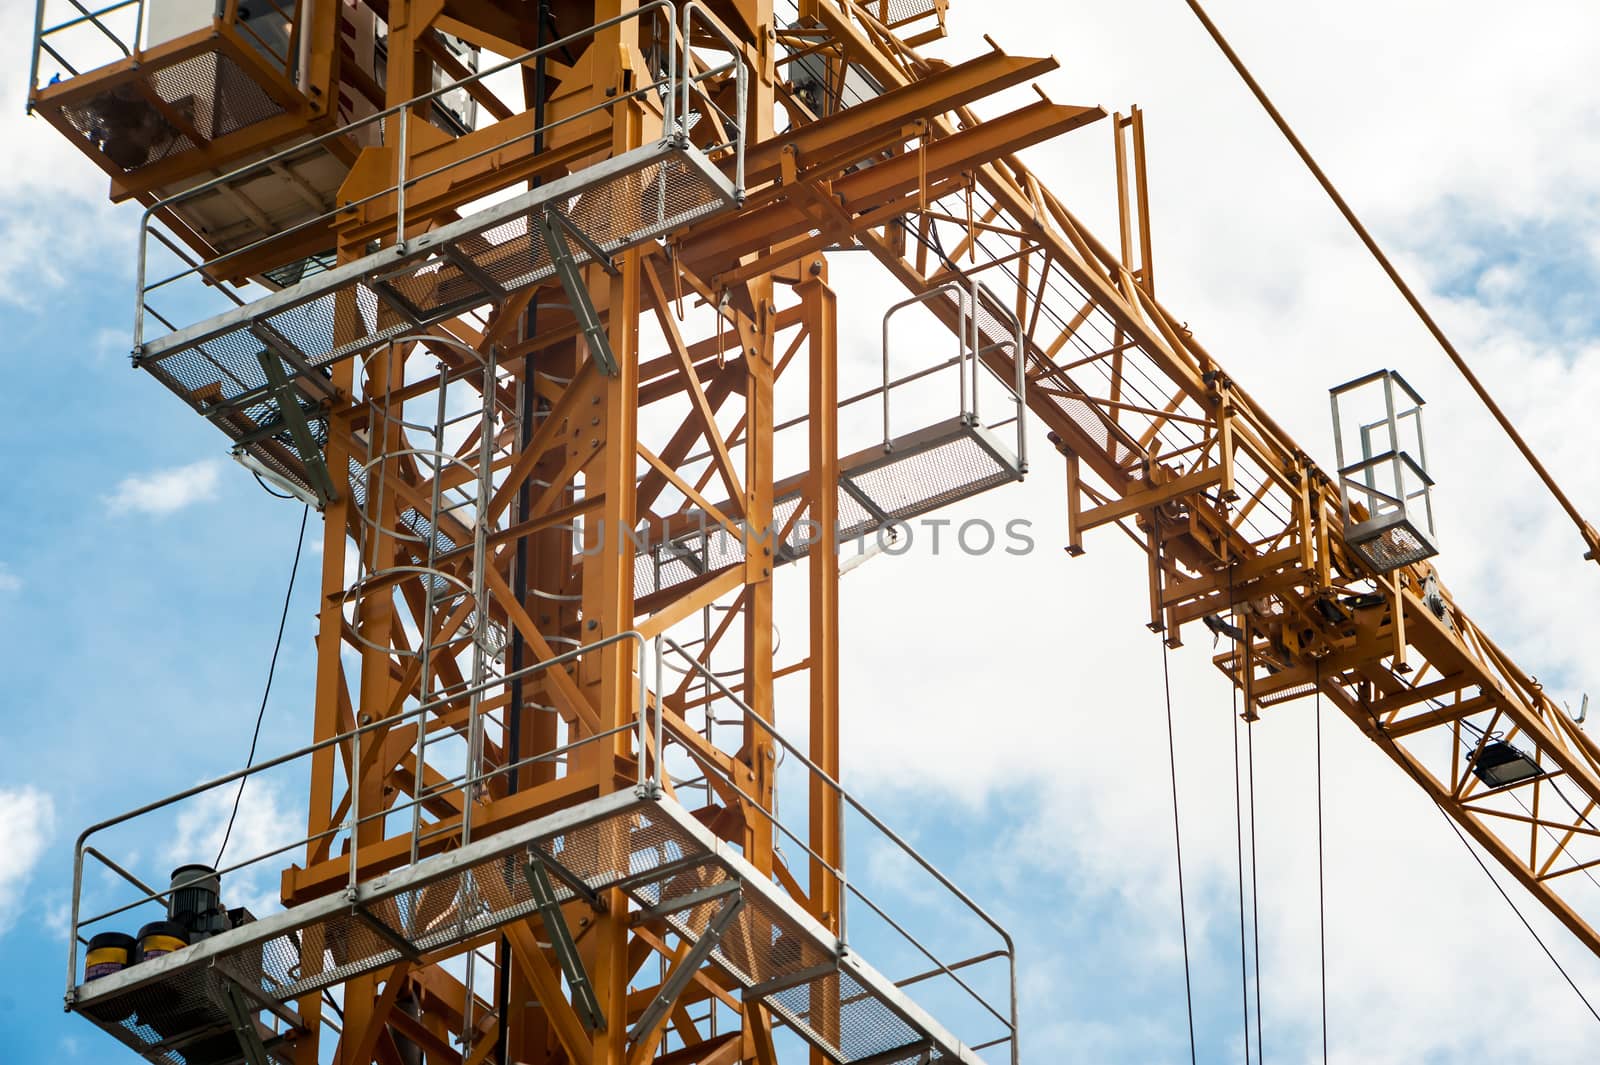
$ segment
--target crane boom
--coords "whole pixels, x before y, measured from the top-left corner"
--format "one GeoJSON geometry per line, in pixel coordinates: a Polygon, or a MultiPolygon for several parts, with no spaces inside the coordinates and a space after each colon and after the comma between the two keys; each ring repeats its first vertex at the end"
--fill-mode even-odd
{"type": "MultiPolygon", "coordinates": [[[[1027,406],[1058,439],[1066,461],[1073,552],[1083,531],[1115,523],[1149,554],[1151,622],[1176,647],[1184,624],[1209,615],[1235,614],[1244,638],[1215,663],[1242,691],[1250,713],[1321,691],[1590,949],[1600,953],[1596,906],[1581,901],[1578,873],[1600,860],[1592,817],[1600,803],[1600,747],[1466,614],[1425,563],[1383,575],[1373,573],[1345,544],[1336,482],[1268,415],[1154,294],[1139,113],[1117,118],[1122,255],[1107,248],[1013,155],[976,170],[981,215],[968,226],[958,214],[939,219],[956,234],[958,253],[940,262],[923,239],[907,254],[891,239],[867,231],[857,236],[907,288],[924,291],[956,272],[979,274],[1026,325],[1027,406]],[[1470,770],[1495,734],[1527,746],[1545,773],[1490,790],[1470,770]],[[977,262],[963,269],[954,262],[969,252],[977,262]]],[[[846,51],[888,84],[912,83],[919,74],[914,58],[887,58],[845,19],[823,7],[821,15],[846,51]]],[[[948,133],[977,117],[963,108],[933,121],[948,133]]]]}

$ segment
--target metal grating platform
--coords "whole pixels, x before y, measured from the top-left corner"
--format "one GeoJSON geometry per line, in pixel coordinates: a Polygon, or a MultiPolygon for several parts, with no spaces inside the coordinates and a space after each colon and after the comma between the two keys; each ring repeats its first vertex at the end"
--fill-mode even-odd
{"type": "Polygon", "coordinates": [[[1437,554],[1438,550],[1425,529],[1410,518],[1406,509],[1399,508],[1345,527],[1345,542],[1377,573],[1384,573],[1425,560],[1437,554]]]}
{"type": "Polygon", "coordinates": [[[961,1061],[979,1065],[977,1056],[883,976],[849,952],[798,904],[672,800],[629,790],[605,796],[361,884],[352,893],[319,899],[74,989],[68,1005],[151,1061],[167,1065],[220,1065],[239,1056],[189,1056],[182,1048],[207,1046],[224,1014],[219,989],[233,984],[253,1005],[286,1017],[292,999],[417,955],[455,946],[539,909],[526,872],[532,855],[560,874],[555,883],[558,902],[578,897],[569,883],[594,891],[621,887],[641,910],[653,910],[686,939],[699,942],[725,897],[706,890],[734,883],[742,905],[717,940],[710,959],[743,987],[746,999],[759,998],[788,1026],[835,1062],[961,1061]]]}
{"type": "Polygon", "coordinates": [[[1021,480],[1024,471],[1019,461],[993,434],[963,416],[896,438],[875,457],[868,452],[841,461],[841,487],[855,497],[862,507],[883,524],[906,521],[1011,481],[1021,480]]]}
{"type": "Polygon", "coordinates": [[[256,357],[265,347],[279,355],[291,380],[317,375],[331,364],[550,278],[557,270],[544,244],[539,220],[553,208],[585,239],[572,242],[572,257],[579,266],[664,235],[681,226],[733,206],[738,198],[729,180],[694,147],[668,140],[638,149],[554,181],[421,236],[303,280],[246,305],[140,344],[135,362],[205,414],[219,407],[245,409],[267,397],[268,383],[256,357]]]}
{"type": "MultiPolygon", "coordinates": [[[[837,506],[840,549],[857,539],[1024,477],[1021,461],[991,432],[965,418],[957,417],[894,439],[888,447],[872,447],[841,460],[837,506]]],[[[635,595],[642,596],[660,592],[745,560],[745,545],[735,535],[707,521],[706,525],[635,555],[635,595]]],[[[811,545],[801,529],[792,529],[774,553],[780,564],[804,558],[811,545]]],[[[799,492],[790,492],[775,499],[773,524],[778,530],[788,526],[801,499],[799,492]]]]}

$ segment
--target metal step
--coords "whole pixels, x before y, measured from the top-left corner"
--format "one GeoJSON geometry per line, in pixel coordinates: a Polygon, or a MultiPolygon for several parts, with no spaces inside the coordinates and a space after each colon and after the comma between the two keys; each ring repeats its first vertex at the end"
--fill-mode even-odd
{"type": "Polygon", "coordinates": [[[540,909],[527,873],[532,855],[551,869],[558,902],[579,897],[570,884],[584,884],[590,892],[621,887],[646,918],[662,918],[688,941],[713,940],[704,954],[743,988],[746,1001],[761,999],[773,1014],[836,1063],[958,1061],[978,1065],[980,1059],[896,986],[852,953],[787,894],[670,798],[632,790],[601,797],[358,885],[353,892],[307,903],[75,988],[67,1005],[155,1063],[182,1065],[170,1048],[193,1033],[177,1030],[189,1019],[196,1030],[217,1025],[215,1011],[175,1012],[175,1004],[215,1002],[219,981],[231,981],[257,1008],[283,1014],[297,998],[408,958],[449,949],[540,909]],[[741,903],[731,915],[725,905],[731,896],[741,903]]]}

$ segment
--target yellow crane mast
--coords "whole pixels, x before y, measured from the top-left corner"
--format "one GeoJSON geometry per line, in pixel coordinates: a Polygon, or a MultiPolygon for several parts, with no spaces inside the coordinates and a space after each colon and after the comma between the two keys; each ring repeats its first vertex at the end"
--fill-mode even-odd
{"type": "Polygon", "coordinates": [[[1320,690],[1588,947],[1600,951],[1600,915],[1569,888],[1597,854],[1600,751],[1457,604],[1434,570],[1419,400],[1396,374],[1378,373],[1334,394],[1350,461],[1321,471],[1156,297],[1141,113],[993,96],[1049,73],[1056,61],[990,51],[950,64],[917,52],[944,35],[945,0],[219,0],[39,0],[30,106],[108,173],[113,200],[142,203],[134,361],[225,434],[241,464],[323,513],[317,671],[307,746],[94,825],[78,840],[67,1005],[147,1058],[172,1065],[539,1062],[597,1065],[1018,1060],[1014,948],[1001,927],[839,784],[839,546],[1025,476],[1027,419],[1046,426],[1064,467],[1072,553],[1090,530],[1116,525],[1148,554],[1149,622],[1173,647],[1197,620],[1232,638],[1214,663],[1244,693],[1247,716],[1320,690]],[[306,820],[269,853],[180,871],[152,887],[108,843],[275,773],[306,795],[306,820]],[[989,944],[958,959],[864,892],[845,864],[845,824],[905,853],[989,944]],[[1096,123],[1114,134],[1120,232],[1103,244],[1019,160],[1021,150],[1096,123]],[[908,294],[884,316],[882,385],[842,397],[832,252],[864,249],[908,294]],[[955,354],[891,368],[889,352],[919,315],[954,335],[955,354]],[[782,587],[808,619],[804,638],[778,646],[774,590],[788,565],[805,577],[782,587]],[[267,869],[275,879],[271,913],[227,906],[229,886],[267,869]],[[845,448],[840,415],[882,407],[883,439],[845,448]],[[806,720],[802,735],[777,728],[778,692],[806,720]],[[121,894],[91,890],[88,863],[107,866],[121,894]],[[901,399],[936,380],[941,401],[901,399]]]}

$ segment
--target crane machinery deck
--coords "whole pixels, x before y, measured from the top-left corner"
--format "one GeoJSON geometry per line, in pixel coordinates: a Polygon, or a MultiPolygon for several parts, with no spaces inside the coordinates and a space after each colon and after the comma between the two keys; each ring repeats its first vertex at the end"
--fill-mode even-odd
{"type": "Polygon", "coordinates": [[[1029,419],[1048,430],[1063,467],[1073,555],[1091,530],[1115,525],[1148,556],[1149,624],[1173,646],[1201,619],[1236,637],[1214,663],[1244,694],[1246,715],[1321,691],[1590,949],[1600,951],[1600,915],[1568,887],[1600,858],[1600,750],[1464,612],[1435,571],[1427,477],[1417,397],[1399,376],[1381,372],[1335,391],[1359,457],[1323,472],[1156,297],[1141,115],[1004,94],[1051,72],[1056,61],[991,50],[952,64],[917,51],[945,34],[946,0],[540,0],[39,0],[29,105],[109,175],[113,200],[141,203],[133,361],[221,432],[246,468],[323,513],[318,654],[306,745],[91,826],[77,841],[66,1005],[150,1061],[168,1065],[541,1062],[599,1065],[1020,1060],[1014,944],[1001,926],[840,783],[839,546],[1025,477],[1029,419]],[[189,804],[268,778],[305,794],[307,822],[266,852],[151,887],[115,841],[170,825],[189,804]],[[1109,248],[1029,172],[1017,153],[1095,123],[1112,132],[1120,239],[1109,248]],[[908,296],[883,313],[881,384],[841,397],[838,310],[828,256],[864,251],[908,296]],[[943,908],[921,925],[846,864],[846,823],[927,877],[943,908]],[[803,570],[804,650],[780,660],[773,597],[783,567],[803,570]],[[266,870],[278,881],[261,914],[220,904],[229,885],[266,870]],[[149,940],[108,949],[108,930],[151,916],[149,940]],[[803,736],[777,727],[779,693],[803,714],[803,736]],[[92,862],[120,884],[111,897],[87,884],[92,862]],[[1377,416],[1350,406],[1375,387],[1388,403],[1377,416]]]}

